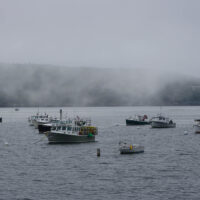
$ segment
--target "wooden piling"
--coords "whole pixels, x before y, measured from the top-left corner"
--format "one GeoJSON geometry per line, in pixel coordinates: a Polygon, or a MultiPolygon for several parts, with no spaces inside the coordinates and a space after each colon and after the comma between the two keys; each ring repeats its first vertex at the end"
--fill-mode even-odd
{"type": "Polygon", "coordinates": [[[97,148],[97,156],[100,157],[100,148],[97,148]]]}

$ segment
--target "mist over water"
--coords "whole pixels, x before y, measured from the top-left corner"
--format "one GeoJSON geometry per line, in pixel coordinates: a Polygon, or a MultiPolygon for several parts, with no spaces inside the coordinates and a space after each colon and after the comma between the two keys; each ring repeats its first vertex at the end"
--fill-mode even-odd
{"type": "Polygon", "coordinates": [[[119,68],[115,69],[111,68],[93,68],[85,67],[79,68],[61,67],[42,65],[33,65],[29,64],[19,65],[8,65],[2,64],[0,67],[1,72],[0,77],[0,82],[1,86],[0,91],[0,106],[115,106],[148,105],[198,105],[200,101],[200,93],[198,89],[199,81],[200,80],[189,77],[171,74],[168,72],[160,72],[155,70],[133,69],[125,69],[119,68]]]}
{"type": "Polygon", "coordinates": [[[135,68],[103,68],[75,67],[75,68],[55,66],[26,64],[0,64],[0,85],[0,106],[123,106],[146,105],[200,105],[200,92],[199,87],[200,83],[199,79],[184,75],[174,73],[167,71],[152,70],[135,68]]]}

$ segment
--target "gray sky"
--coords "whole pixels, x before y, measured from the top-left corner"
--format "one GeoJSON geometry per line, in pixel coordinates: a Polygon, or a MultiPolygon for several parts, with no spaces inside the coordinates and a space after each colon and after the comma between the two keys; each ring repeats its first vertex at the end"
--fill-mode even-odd
{"type": "Polygon", "coordinates": [[[70,66],[120,67],[134,67],[167,69],[181,69],[185,71],[191,71],[200,72],[199,68],[200,60],[199,51],[200,53],[200,1],[196,0],[90,0],[0,0],[0,62],[19,63],[27,63],[56,64],[70,66]]]}

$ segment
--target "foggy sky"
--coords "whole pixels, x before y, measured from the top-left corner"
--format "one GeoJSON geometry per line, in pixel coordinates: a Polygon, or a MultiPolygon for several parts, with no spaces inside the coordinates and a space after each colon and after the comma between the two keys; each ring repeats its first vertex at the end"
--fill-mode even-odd
{"type": "Polygon", "coordinates": [[[16,0],[0,0],[0,62],[9,63],[31,63],[48,64],[70,66],[109,67],[126,67],[171,70],[179,71],[196,75],[200,72],[199,66],[200,62],[199,56],[200,48],[200,1],[196,0],[169,0],[165,1],[161,0],[16,0]]]}

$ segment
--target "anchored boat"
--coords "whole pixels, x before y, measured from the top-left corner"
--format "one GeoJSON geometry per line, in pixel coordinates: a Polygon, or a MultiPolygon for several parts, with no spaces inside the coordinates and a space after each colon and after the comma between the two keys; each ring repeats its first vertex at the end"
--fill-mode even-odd
{"type": "Polygon", "coordinates": [[[193,125],[195,133],[200,133],[200,119],[195,119],[194,122],[195,120],[195,124],[193,125]]]}
{"type": "Polygon", "coordinates": [[[37,114],[32,116],[28,117],[28,121],[30,126],[34,126],[34,122],[39,119],[46,117],[48,117],[48,115],[44,114],[46,115],[42,115],[38,113],[37,114]]]}
{"type": "MultiPolygon", "coordinates": [[[[39,133],[44,133],[50,131],[53,124],[63,123],[67,123],[63,121],[62,118],[62,109],[60,109],[60,119],[55,118],[57,117],[51,118],[53,117],[49,118],[49,120],[45,120],[47,121],[45,122],[38,123],[38,129],[39,133]]],[[[48,116],[47,118],[48,119],[48,116]]]]}
{"type": "Polygon", "coordinates": [[[38,124],[42,123],[45,122],[43,123],[48,123],[50,119],[46,113],[42,115],[42,114],[37,113],[36,115],[32,116],[29,117],[28,120],[30,126],[34,126],[37,130],[38,127],[38,124]]]}
{"type": "Polygon", "coordinates": [[[39,124],[38,125],[38,130],[40,134],[44,133],[51,130],[51,126],[52,128],[53,124],[60,123],[61,120],[55,119],[54,119],[50,121],[45,123],[39,124]]]}
{"type": "Polygon", "coordinates": [[[126,119],[126,125],[146,125],[150,124],[150,120],[149,122],[147,115],[143,115],[143,116],[138,115],[133,118],[134,117],[128,117],[130,118],[126,119]]]}
{"type": "Polygon", "coordinates": [[[143,153],[144,151],[144,146],[143,146],[136,144],[128,144],[125,142],[120,142],[119,145],[120,145],[119,150],[121,154],[130,154],[139,153],[143,153]]]}
{"type": "Polygon", "coordinates": [[[158,115],[158,116],[151,119],[151,127],[154,128],[174,128],[176,127],[176,123],[173,122],[172,119],[170,119],[161,115],[158,115]]]}
{"type": "Polygon", "coordinates": [[[95,135],[99,134],[98,133],[98,131],[97,127],[89,126],[87,124],[83,126],[76,126],[74,122],[69,124],[67,123],[53,125],[50,131],[45,133],[48,139],[49,143],[77,143],[94,142],[95,140],[95,135]]]}
{"type": "Polygon", "coordinates": [[[79,117],[74,119],[70,119],[70,118],[63,120],[62,121],[62,117],[60,117],[60,120],[55,118],[56,119],[53,119],[48,123],[39,124],[38,127],[39,133],[44,133],[51,130],[52,126],[56,126],[56,124],[69,124],[73,122],[74,122],[75,126],[83,126],[87,124],[89,127],[91,124],[91,120],[89,119],[79,118],[79,117]]]}
{"type": "Polygon", "coordinates": [[[52,119],[52,118],[47,117],[49,116],[46,117],[45,115],[44,117],[36,119],[34,122],[34,125],[37,130],[38,128],[38,126],[43,124],[50,123],[52,119]]]}

